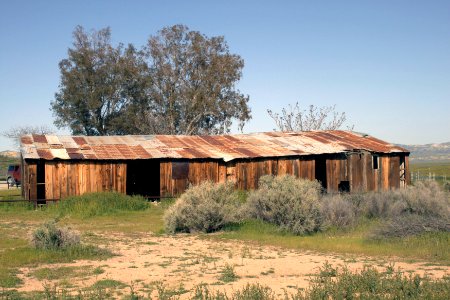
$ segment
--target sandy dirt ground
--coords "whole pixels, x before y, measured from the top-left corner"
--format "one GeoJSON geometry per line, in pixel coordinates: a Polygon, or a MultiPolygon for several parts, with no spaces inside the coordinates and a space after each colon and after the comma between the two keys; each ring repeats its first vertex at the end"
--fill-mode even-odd
{"type": "MultiPolygon", "coordinates": [[[[383,270],[393,262],[379,258],[360,257],[339,254],[335,255],[299,251],[234,241],[221,241],[189,235],[165,236],[157,236],[150,234],[137,234],[133,236],[117,234],[112,236],[95,235],[100,245],[109,248],[118,255],[104,261],[77,261],[73,263],[41,265],[35,268],[22,268],[20,276],[24,283],[18,290],[23,291],[43,290],[43,285],[62,284],[57,281],[40,281],[33,276],[37,269],[69,266],[87,270],[99,267],[103,270],[101,274],[70,278],[70,288],[75,290],[86,288],[103,279],[113,279],[132,286],[137,293],[146,296],[155,296],[156,291],[151,288],[157,282],[161,282],[169,288],[187,290],[180,298],[185,299],[191,297],[194,286],[207,283],[213,290],[225,291],[229,294],[249,283],[257,283],[271,287],[277,295],[283,296],[285,291],[293,293],[299,288],[306,288],[313,276],[326,261],[336,267],[346,266],[352,270],[360,270],[366,265],[374,266],[383,270]],[[235,282],[225,283],[219,279],[225,266],[232,266],[238,278],[235,282]]],[[[438,278],[450,274],[450,268],[443,266],[435,266],[424,263],[416,263],[396,262],[393,268],[438,278]]],[[[123,293],[129,293],[130,289],[127,285],[123,293]]]]}
{"type": "MultiPolygon", "coordinates": [[[[0,190],[4,190],[8,189],[8,186],[6,181],[0,181],[0,190]]],[[[10,187],[10,189],[20,189],[20,185],[19,187],[13,186],[14,187],[10,187]]]]}

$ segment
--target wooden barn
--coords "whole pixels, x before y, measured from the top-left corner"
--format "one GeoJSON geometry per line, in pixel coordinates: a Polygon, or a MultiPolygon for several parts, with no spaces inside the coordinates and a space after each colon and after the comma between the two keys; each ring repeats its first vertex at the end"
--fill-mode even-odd
{"type": "Polygon", "coordinates": [[[328,192],[385,190],[404,187],[410,183],[408,158],[409,154],[407,150],[367,135],[349,131],[276,132],[230,135],[206,136],[178,136],[160,135],[138,136],[76,136],[30,135],[21,137],[21,148],[23,171],[23,191],[25,199],[60,199],[70,195],[78,195],[89,192],[106,191],[116,191],[128,194],[140,194],[156,198],[179,195],[191,184],[197,184],[207,179],[215,182],[234,181],[237,189],[253,189],[257,187],[259,177],[266,174],[280,175],[289,174],[304,178],[319,180],[328,192]]]}

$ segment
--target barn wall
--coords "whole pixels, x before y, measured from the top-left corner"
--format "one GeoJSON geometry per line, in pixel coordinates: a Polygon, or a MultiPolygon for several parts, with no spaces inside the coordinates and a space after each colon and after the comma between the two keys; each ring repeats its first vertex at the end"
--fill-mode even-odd
{"type": "MultiPolygon", "coordinates": [[[[208,181],[219,182],[219,165],[218,161],[188,161],[189,169],[186,178],[173,179],[172,169],[173,167],[172,161],[160,161],[160,196],[175,196],[181,194],[188,188],[190,184],[196,185],[203,181],[208,181]]],[[[222,166],[221,171],[223,181],[224,175],[224,170],[222,166]]]]}
{"type": "Polygon", "coordinates": [[[227,163],[220,161],[188,161],[189,165],[189,171],[186,179],[174,179],[172,175],[172,163],[176,163],[176,161],[164,161],[160,163],[160,180],[161,196],[175,196],[180,194],[186,190],[189,184],[196,185],[203,181],[209,180],[215,182],[221,182],[230,181],[235,182],[237,189],[255,189],[258,185],[259,178],[264,175],[280,175],[289,174],[304,178],[311,179],[315,178],[314,159],[286,158],[269,158],[267,159],[232,161],[227,163]]]}
{"type": "Polygon", "coordinates": [[[38,161],[25,161],[23,170],[24,172],[24,180],[23,184],[25,199],[37,199],[37,186],[45,185],[45,199],[60,199],[72,195],[78,195],[89,192],[111,191],[126,192],[126,163],[95,161],[43,161],[39,164],[45,169],[45,181],[41,182],[37,182],[37,171],[38,161]]]}
{"type": "Polygon", "coordinates": [[[126,193],[126,163],[117,163],[97,161],[82,161],[78,162],[62,161],[45,161],[45,191],[46,199],[60,199],[72,195],[79,195],[90,192],[114,191],[126,193]]]}
{"type": "MultiPolygon", "coordinates": [[[[315,160],[324,156],[310,156],[306,157],[270,158],[224,162],[219,160],[184,160],[189,166],[188,171],[185,178],[174,178],[172,171],[173,164],[180,161],[160,161],[160,196],[175,196],[184,192],[190,184],[196,185],[205,180],[216,182],[233,181],[238,189],[254,189],[258,187],[259,178],[264,175],[281,175],[288,174],[303,178],[314,180],[316,176],[315,160]]],[[[127,165],[125,161],[116,162],[106,161],[51,161],[23,160],[23,192],[25,199],[36,199],[38,195],[38,185],[45,185],[45,199],[59,199],[71,195],[79,195],[87,192],[114,191],[126,193],[127,165]],[[45,169],[45,182],[37,182],[38,169],[42,164],[45,169]]],[[[400,181],[401,171],[405,174],[404,182],[409,185],[411,180],[410,176],[408,156],[404,154],[388,155],[379,155],[378,169],[373,168],[373,154],[366,152],[347,155],[326,155],[326,179],[328,192],[337,192],[343,183],[348,182],[351,191],[387,190],[401,187],[400,181]]]]}
{"type": "Polygon", "coordinates": [[[327,192],[335,192],[339,191],[339,185],[344,181],[349,181],[348,161],[346,155],[334,155],[326,158],[326,172],[327,192]]]}
{"type": "Polygon", "coordinates": [[[339,185],[343,182],[348,181],[350,185],[350,190],[355,192],[360,191],[376,191],[393,189],[403,187],[401,184],[401,174],[403,174],[406,185],[410,185],[411,181],[410,177],[408,156],[404,154],[379,155],[379,154],[374,155],[369,152],[362,152],[345,155],[334,155],[327,156],[326,163],[327,192],[337,192],[340,190],[339,185]],[[374,168],[374,164],[373,160],[378,158],[378,168],[374,168]]]}
{"type": "Polygon", "coordinates": [[[22,180],[21,185],[22,183],[23,194],[25,199],[36,199],[37,197],[37,161],[23,161],[22,164],[22,168],[21,172],[22,180]]]}

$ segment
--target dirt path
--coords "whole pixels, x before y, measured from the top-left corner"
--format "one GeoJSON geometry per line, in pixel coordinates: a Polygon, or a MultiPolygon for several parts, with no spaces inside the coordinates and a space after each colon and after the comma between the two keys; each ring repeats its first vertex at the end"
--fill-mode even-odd
{"type": "MultiPolygon", "coordinates": [[[[106,279],[118,280],[128,285],[132,284],[135,290],[140,294],[148,296],[155,282],[162,282],[171,289],[182,289],[190,291],[197,285],[203,283],[208,284],[213,289],[230,292],[239,289],[247,283],[258,283],[269,286],[279,295],[284,295],[284,291],[293,292],[298,288],[303,288],[307,287],[312,274],[316,273],[324,263],[328,262],[334,266],[347,266],[353,270],[362,269],[366,264],[384,269],[390,262],[379,259],[338,255],[325,255],[316,253],[291,250],[266,246],[261,246],[234,241],[221,242],[188,235],[167,236],[137,235],[133,237],[118,234],[99,239],[107,242],[103,246],[120,255],[104,261],[79,261],[69,264],[61,264],[41,265],[37,268],[22,268],[20,276],[24,283],[18,290],[23,291],[43,290],[43,284],[53,284],[59,281],[39,281],[33,275],[36,269],[49,268],[56,268],[64,266],[77,267],[81,269],[101,268],[104,272],[100,274],[94,275],[70,278],[70,286],[75,289],[89,287],[99,280],[106,279]],[[225,266],[233,266],[235,274],[240,277],[235,281],[226,284],[219,279],[225,266]]],[[[450,274],[450,269],[446,267],[437,267],[422,263],[408,263],[400,262],[395,264],[394,268],[414,272],[421,275],[427,274],[433,277],[440,277],[450,274]]],[[[188,297],[191,292],[181,295],[181,299],[188,297]]]]}

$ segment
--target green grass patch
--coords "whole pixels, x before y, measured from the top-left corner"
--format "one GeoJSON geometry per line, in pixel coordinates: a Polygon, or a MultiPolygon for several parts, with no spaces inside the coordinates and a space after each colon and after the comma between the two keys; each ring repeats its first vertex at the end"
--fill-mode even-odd
{"type": "Polygon", "coordinates": [[[234,267],[231,265],[228,264],[224,266],[220,273],[221,274],[218,279],[221,281],[226,283],[236,281],[239,277],[235,272],[234,267]]]}
{"type": "MultiPolygon", "coordinates": [[[[0,200],[16,200],[23,199],[21,192],[21,188],[18,188],[14,187],[9,189],[0,190],[0,200]]],[[[1,210],[1,206],[0,208],[1,210]]]]}
{"type": "Polygon", "coordinates": [[[427,162],[415,161],[411,161],[410,166],[411,175],[413,180],[417,180],[418,176],[423,180],[430,178],[430,175],[437,181],[441,183],[441,184],[445,181],[450,181],[450,161],[437,161],[435,162],[431,161],[427,162]]]}
{"type": "Polygon", "coordinates": [[[87,245],[82,245],[80,246],[72,247],[61,250],[41,250],[32,248],[27,246],[25,247],[10,248],[3,251],[0,256],[0,287],[13,287],[21,282],[17,277],[17,268],[28,266],[32,267],[45,263],[68,263],[78,259],[99,260],[105,259],[114,256],[110,251],[93,246],[87,245]]]}
{"type": "Polygon", "coordinates": [[[96,289],[106,289],[119,288],[119,289],[127,287],[128,285],[120,281],[109,279],[104,279],[96,282],[91,286],[91,288],[96,289]]]}
{"type": "Polygon", "coordinates": [[[37,279],[42,281],[43,280],[55,280],[68,279],[78,277],[85,277],[97,274],[103,273],[103,270],[100,268],[94,268],[87,266],[83,266],[81,267],[69,267],[47,268],[41,268],[34,271],[31,275],[37,279]]]}
{"type": "Polygon", "coordinates": [[[333,252],[351,254],[377,256],[397,256],[403,258],[428,260],[450,265],[450,233],[446,232],[429,233],[418,236],[394,239],[374,240],[368,238],[372,228],[379,225],[379,221],[366,221],[354,228],[345,230],[340,230],[335,228],[328,231],[307,236],[296,236],[287,232],[280,231],[276,226],[256,220],[249,220],[239,225],[235,225],[227,228],[227,230],[217,235],[207,237],[215,239],[235,239],[255,242],[259,244],[279,246],[289,248],[307,250],[311,250],[321,252],[333,252]]]}
{"type": "Polygon", "coordinates": [[[127,211],[142,211],[147,209],[151,206],[146,199],[141,196],[130,196],[115,192],[101,192],[99,193],[89,193],[78,196],[73,196],[65,198],[56,205],[49,206],[48,210],[54,210],[63,215],[69,215],[84,218],[88,218],[96,216],[103,216],[114,215],[120,212],[127,211]]]}

